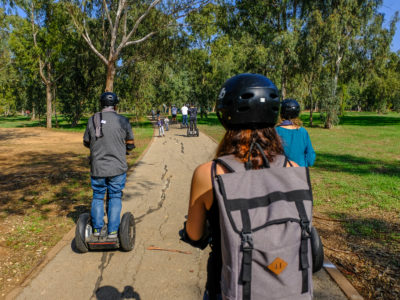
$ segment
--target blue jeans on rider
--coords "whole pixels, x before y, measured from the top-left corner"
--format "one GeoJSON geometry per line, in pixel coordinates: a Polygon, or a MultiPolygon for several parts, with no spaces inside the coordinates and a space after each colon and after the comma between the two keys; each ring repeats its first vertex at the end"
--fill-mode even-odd
{"type": "Polygon", "coordinates": [[[91,182],[93,193],[93,198],[91,208],[91,212],[93,227],[95,229],[101,229],[104,224],[104,198],[108,190],[109,201],[108,204],[108,210],[107,214],[108,218],[108,233],[118,231],[120,223],[120,217],[122,206],[121,198],[122,196],[122,191],[125,185],[126,179],[126,173],[111,177],[91,177],[91,182]]]}
{"type": "Polygon", "coordinates": [[[187,126],[188,124],[187,115],[182,115],[182,124],[187,126]]]}

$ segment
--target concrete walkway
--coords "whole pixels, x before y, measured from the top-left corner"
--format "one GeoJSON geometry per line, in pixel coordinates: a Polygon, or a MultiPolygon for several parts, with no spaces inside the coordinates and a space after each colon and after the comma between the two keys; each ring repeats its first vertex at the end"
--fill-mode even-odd
{"type": "MultiPolygon", "coordinates": [[[[187,138],[185,129],[178,129],[177,125],[172,125],[164,138],[155,137],[148,151],[128,178],[124,194],[123,211],[132,211],[136,220],[136,244],[134,250],[127,253],[118,251],[92,252],[81,254],[75,252],[72,239],[15,297],[21,299],[137,299],[145,300],[166,299],[202,299],[206,276],[206,264],[208,252],[195,249],[179,240],[178,232],[182,227],[187,211],[191,177],[196,166],[211,159],[217,145],[201,132],[199,137],[187,138]],[[159,250],[147,250],[151,246],[159,247],[163,249],[178,250],[191,254],[159,250]]],[[[315,299],[347,299],[338,287],[323,270],[314,277],[314,291],[315,299]]]]}

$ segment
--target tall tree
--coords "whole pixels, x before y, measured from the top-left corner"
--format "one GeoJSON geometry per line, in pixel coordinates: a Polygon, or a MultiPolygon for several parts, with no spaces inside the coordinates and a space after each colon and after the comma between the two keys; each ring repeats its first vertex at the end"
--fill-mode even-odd
{"type": "Polygon", "coordinates": [[[57,82],[62,74],[62,68],[67,63],[67,59],[61,57],[65,34],[68,32],[67,27],[69,18],[65,12],[65,8],[63,2],[53,2],[50,0],[39,1],[33,0],[25,1],[14,1],[25,16],[25,19],[15,31],[13,42],[13,49],[26,66],[31,65],[32,69],[36,69],[46,89],[46,110],[47,128],[52,128],[52,117],[53,111],[52,106],[54,91],[57,82]]]}
{"type": "Polygon", "coordinates": [[[119,2],[102,0],[103,1],[72,1],[69,9],[75,25],[90,48],[101,60],[105,64],[107,71],[105,89],[107,91],[113,91],[114,79],[116,73],[117,63],[124,64],[120,59],[121,53],[124,48],[142,43],[166,28],[172,25],[176,26],[179,20],[193,10],[198,9],[209,0],[167,0],[139,1],[132,3],[126,0],[119,0],[119,2]],[[95,40],[91,38],[89,26],[93,18],[100,19],[103,23],[103,33],[100,40],[95,40]]]}

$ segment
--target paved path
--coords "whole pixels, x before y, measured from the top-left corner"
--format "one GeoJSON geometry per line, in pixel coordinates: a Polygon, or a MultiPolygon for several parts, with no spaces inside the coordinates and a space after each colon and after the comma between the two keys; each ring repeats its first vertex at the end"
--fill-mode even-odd
{"type": "MultiPolygon", "coordinates": [[[[123,211],[133,211],[136,221],[136,244],[134,250],[128,253],[117,251],[78,253],[74,251],[73,241],[63,248],[21,292],[16,299],[139,299],[143,300],[166,299],[176,299],[189,300],[202,299],[206,274],[205,268],[208,253],[191,247],[179,241],[178,232],[182,226],[187,210],[191,176],[196,166],[211,159],[216,147],[212,140],[200,133],[200,137],[187,138],[184,129],[176,129],[174,124],[163,138],[155,137],[153,144],[129,177],[124,193],[123,211]],[[150,246],[187,251],[191,254],[146,249],[150,246]]],[[[346,299],[340,290],[324,270],[314,277],[315,299],[346,299]]]]}

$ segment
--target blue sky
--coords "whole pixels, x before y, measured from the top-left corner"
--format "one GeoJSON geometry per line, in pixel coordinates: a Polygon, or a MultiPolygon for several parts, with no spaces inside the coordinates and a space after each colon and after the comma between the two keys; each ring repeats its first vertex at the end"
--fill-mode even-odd
{"type": "MultiPolygon", "coordinates": [[[[400,0],[384,0],[382,5],[379,11],[385,14],[385,24],[388,28],[389,27],[389,23],[395,12],[398,11],[400,12],[400,0]]],[[[393,39],[392,45],[391,46],[391,50],[395,52],[396,52],[400,50],[400,22],[398,22],[396,28],[396,33],[393,39]]]]}

